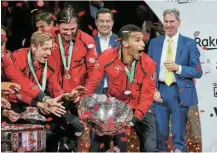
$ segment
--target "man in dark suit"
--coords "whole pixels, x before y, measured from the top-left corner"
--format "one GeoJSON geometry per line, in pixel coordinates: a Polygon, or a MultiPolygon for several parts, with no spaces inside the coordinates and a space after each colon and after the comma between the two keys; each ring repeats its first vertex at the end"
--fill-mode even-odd
{"type": "Polygon", "coordinates": [[[174,145],[173,151],[178,152],[186,152],[185,142],[186,126],[188,111],[190,106],[198,103],[198,100],[195,85],[193,79],[195,78],[199,78],[202,76],[202,72],[199,58],[200,54],[195,42],[193,39],[183,36],[178,32],[178,28],[180,25],[180,18],[179,11],[175,9],[169,9],[164,11],[163,15],[164,17],[164,28],[166,35],[155,38],[151,40],[149,47],[149,56],[157,62],[156,81],[156,89],[154,97],[155,105],[155,110],[157,123],[157,127],[158,151],[168,151],[168,147],[166,143],[168,139],[169,133],[169,120],[171,115],[172,125],[173,147],[174,145]]]}
{"type": "MultiPolygon", "coordinates": [[[[96,17],[95,23],[98,31],[98,33],[94,38],[96,45],[96,49],[99,55],[105,50],[109,49],[110,48],[114,48],[120,46],[120,41],[118,40],[118,36],[112,32],[112,30],[114,22],[114,16],[110,9],[102,8],[97,12],[96,17]]],[[[97,89],[96,88],[95,93],[100,93],[98,94],[106,93],[108,86],[107,81],[108,83],[107,76],[105,75],[97,89]]]]}

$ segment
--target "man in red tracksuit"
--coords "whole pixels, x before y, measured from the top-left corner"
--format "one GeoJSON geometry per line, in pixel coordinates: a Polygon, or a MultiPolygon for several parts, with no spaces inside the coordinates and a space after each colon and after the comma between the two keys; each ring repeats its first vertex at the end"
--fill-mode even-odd
{"type": "MultiPolygon", "coordinates": [[[[86,78],[89,78],[92,70],[98,57],[95,47],[95,43],[93,38],[79,29],[78,26],[78,16],[74,9],[70,5],[63,9],[59,14],[57,20],[59,27],[59,31],[56,36],[55,41],[56,39],[56,44],[55,48],[52,52],[52,57],[55,61],[57,66],[56,71],[58,76],[58,80],[61,86],[64,91],[70,91],[76,87],[85,84],[86,78]]],[[[77,141],[75,142],[69,137],[66,136],[61,138],[60,146],[59,151],[61,152],[76,151],[77,145],[77,141]]],[[[71,103],[67,107],[71,112],[76,111],[77,113],[77,108],[71,103]]],[[[54,147],[50,148],[48,146],[47,151],[55,152],[57,150],[53,150],[54,147]]],[[[73,133],[69,128],[68,134],[73,133]]],[[[64,132],[68,131],[65,128],[64,132]]],[[[50,58],[49,61],[53,61],[50,58]]]]}
{"type": "MultiPolygon", "coordinates": [[[[137,134],[140,139],[141,144],[140,150],[142,151],[144,145],[142,139],[146,139],[145,132],[146,132],[144,115],[148,112],[153,100],[155,89],[155,71],[156,63],[152,59],[142,52],[145,46],[143,40],[143,35],[141,30],[139,27],[132,25],[127,25],[122,27],[120,31],[120,37],[122,46],[119,48],[108,49],[101,54],[96,64],[91,77],[87,81],[85,86],[88,91],[87,95],[92,94],[101,81],[105,72],[108,77],[108,88],[107,95],[110,97],[115,97],[123,102],[128,104],[132,109],[134,113],[134,117],[132,121],[135,127],[137,134]]],[[[126,152],[126,149],[120,148],[121,150],[126,152]]],[[[108,146],[106,149],[109,147],[109,143],[106,144],[108,146]]]]}
{"type": "MultiPolygon", "coordinates": [[[[31,38],[31,48],[23,48],[17,51],[12,53],[12,59],[17,68],[24,73],[24,74],[44,91],[50,95],[55,97],[60,95],[64,93],[65,92],[61,87],[58,82],[55,70],[55,63],[51,63],[52,61],[48,64],[48,58],[51,54],[52,46],[53,48],[52,36],[45,32],[41,32],[40,31],[33,33],[33,34],[31,38]]],[[[61,126],[68,126],[63,128],[72,128],[70,129],[73,130],[71,125],[66,125],[66,123],[65,118],[67,121],[67,116],[65,116],[66,111],[59,108],[56,108],[55,113],[58,116],[63,115],[63,118],[56,118],[52,120],[55,122],[56,127],[60,125],[61,126]],[[64,122],[65,123],[64,125],[60,124],[64,122]]],[[[64,102],[67,101],[74,100],[83,92],[85,92],[85,91],[84,87],[78,86],[69,93],[67,94],[63,94],[65,95],[63,98],[64,102]]],[[[48,140],[47,147],[54,147],[55,144],[51,144],[48,140]]],[[[78,111],[73,111],[75,112],[70,112],[76,116],[77,112],[78,111]]],[[[30,97],[22,95],[26,100],[30,97]]],[[[69,136],[73,135],[72,131],[71,131],[71,135],[69,135],[69,136]]]]}

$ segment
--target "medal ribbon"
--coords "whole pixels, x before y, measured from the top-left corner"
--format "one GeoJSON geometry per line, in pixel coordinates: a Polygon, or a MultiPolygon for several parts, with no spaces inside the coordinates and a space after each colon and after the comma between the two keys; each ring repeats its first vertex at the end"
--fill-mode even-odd
{"type": "MultiPolygon", "coordinates": [[[[132,64],[131,70],[130,72],[126,66],[125,67],[125,71],[129,80],[130,83],[132,83],[134,79],[135,69],[136,64],[136,60],[134,60],[132,64]]],[[[119,57],[121,60],[121,50],[119,50],[119,57]]]]}
{"type": "Polygon", "coordinates": [[[42,85],[40,85],[40,84],[36,76],[36,75],[32,62],[32,53],[30,49],[28,52],[28,64],[30,68],[30,70],[37,84],[42,91],[44,91],[46,86],[46,82],[47,78],[46,80],[47,72],[47,61],[45,64],[43,74],[42,81],[42,85]]]}
{"type": "Polygon", "coordinates": [[[69,71],[71,62],[73,47],[73,43],[74,42],[70,41],[69,48],[69,54],[67,62],[68,61],[67,65],[66,63],[66,59],[64,49],[62,40],[60,34],[58,34],[58,36],[60,47],[61,56],[65,70],[69,71]]]}

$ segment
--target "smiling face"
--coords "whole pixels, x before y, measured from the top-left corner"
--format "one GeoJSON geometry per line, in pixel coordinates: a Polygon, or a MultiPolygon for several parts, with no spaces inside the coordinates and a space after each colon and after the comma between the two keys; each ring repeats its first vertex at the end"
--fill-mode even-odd
{"type": "Polygon", "coordinates": [[[178,31],[178,29],[180,25],[180,19],[179,21],[173,13],[169,13],[171,14],[166,14],[164,17],[164,24],[163,22],[165,32],[169,37],[173,37],[178,31]]]}
{"type": "Polygon", "coordinates": [[[65,40],[67,42],[71,41],[75,35],[78,27],[77,18],[73,17],[70,21],[69,23],[61,23],[59,26],[59,30],[60,34],[64,41],[65,40]]]}
{"type": "Polygon", "coordinates": [[[128,40],[127,40],[124,42],[123,43],[124,47],[127,47],[128,49],[128,53],[133,59],[138,60],[140,59],[140,55],[143,50],[144,52],[144,49],[145,45],[143,40],[143,36],[142,32],[131,32],[129,36],[128,40]]]}
{"type": "Polygon", "coordinates": [[[47,40],[49,41],[45,41],[44,44],[40,45],[42,44],[37,45],[39,46],[35,46],[34,44],[32,44],[32,48],[33,56],[34,60],[38,61],[39,63],[43,63],[47,62],[48,58],[51,54],[52,49],[53,45],[53,40],[47,40]]]}
{"type": "Polygon", "coordinates": [[[95,23],[97,27],[98,32],[102,35],[108,35],[112,30],[112,29],[114,22],[110,13],[99,13],[95,23]]]}

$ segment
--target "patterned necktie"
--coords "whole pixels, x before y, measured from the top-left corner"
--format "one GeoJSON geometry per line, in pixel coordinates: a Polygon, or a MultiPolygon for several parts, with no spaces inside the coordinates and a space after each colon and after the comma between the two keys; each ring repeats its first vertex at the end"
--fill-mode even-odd
{"type": "MultiPolygon", "coordinates": [[[[166,69],[165,74],[165,84],[166,82],[167,86],[170,86],[171,85],[173,81],[173,76],[174,78],[173,73],[174,72],[171,72],[166,69]]],[[[168,60],[173,60],[172,44],[172,40],[170,38],[168,41],[169,43],[168,44],[167,59],[168,60]]]]}

